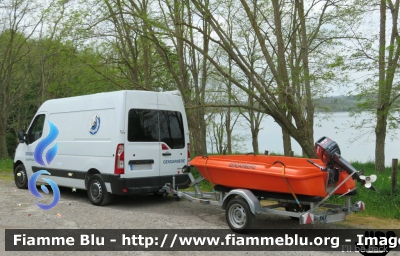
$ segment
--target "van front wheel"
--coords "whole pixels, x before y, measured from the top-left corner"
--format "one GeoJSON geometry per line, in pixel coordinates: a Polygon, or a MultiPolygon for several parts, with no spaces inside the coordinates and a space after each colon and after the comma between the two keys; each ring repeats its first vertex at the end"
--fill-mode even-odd
{"type": "Polygon", "coordinates": [[[100,206],[105,205],[109,203],[111,199],[111,195],[110,194],[107,190],[104,182],[100,174],[95,174],[90,177],[87,188],[88,196],[92,204],[100,206]]]}
{"type": "Polygon", "coordinates": [[[25,168],[23,164],[21,164],[17,166],[14,172],[14,177],[16,186],[20,189],[27,189],[28,187],[28,179],[27,174],[25,168]]]}

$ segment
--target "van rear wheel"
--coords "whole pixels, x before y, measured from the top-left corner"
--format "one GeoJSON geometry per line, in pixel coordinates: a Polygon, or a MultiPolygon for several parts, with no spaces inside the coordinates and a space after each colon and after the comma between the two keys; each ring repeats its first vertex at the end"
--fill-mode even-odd
{"type": "Polygon", "coordinates": [[[28,179],[27,174],[25,168],[23,164],[21,164],[17,166],[14,172],[14,178],[16,186],[20,189],[27,189],[28,187],[28,179]]]}
{"type": "Polygon", "coordinates": [[[95,174],[90,177],[87,188],[88,196],[92,204],[100,206],[108,204],[111,200],[111,196],[109,192],[107,192],[107,189],[101,175],[99,174],[95,174]]]}

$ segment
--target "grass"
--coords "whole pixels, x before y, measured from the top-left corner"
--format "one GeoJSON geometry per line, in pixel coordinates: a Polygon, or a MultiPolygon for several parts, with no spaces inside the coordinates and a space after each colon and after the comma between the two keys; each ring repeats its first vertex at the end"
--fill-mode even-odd
{"type": "MultiPolygon", "coordinates": [[[[358,184],[357,195],[353,197],[353,201],[363,201],[366,205],[366,211],[359,213],[362,216],[373,216],[383,218],[389,218],[400,219],[400,187],[397,186],[396,190],[392,193],[391,188],[391,182],[392,184],[391,175],[392,171],[391,168],[386,168],[382,174],[377,174],[377,180],[372,184],[376,188],[376,192],[362,187],[358,184]]],[[[364,169],[364,173],[368,176],[375,173],[374,169],[375,167],[373,162],[365,163],[353,162],[352,164],[357,170],[364,169]]],[[[330,202],[344,203],[344,197],[339,198],[335,197],[330,202]]]]}
{"type": "Polygon", "coordinates": [[[13,180],[12,170],[13,168],[13,160],[11,159],[0,159],[0,179],[5,180],[13,180]]]}
{"type": "Polygon", "coordinates": [[[10,172],[10,173],[12,172],[13,164],[13,160],[11,159],[0,159],[0,172],[10,172]]]}

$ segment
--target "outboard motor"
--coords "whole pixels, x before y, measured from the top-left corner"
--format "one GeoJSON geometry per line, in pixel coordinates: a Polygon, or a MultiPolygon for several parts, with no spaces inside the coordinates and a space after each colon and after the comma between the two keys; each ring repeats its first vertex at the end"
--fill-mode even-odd
{"type": "Polygon", "coordinates": [[[375,188],[370,184],[376,180],[376,175],[372,175],[368,177],[363,175],[363,170],[358,171],[340,155],[340,149],[336,142],[333,141],[327,137],[321,137],[315,144],[314,149],[319,159],[323,162],[326,167],[325,170],[329,172],[329,175],[331,182],[337,181],[339,171],[342,170],[346,171],[349,175],[353,174],[352,178],[357,181],[362,183],[366,187],[375,190],[375,188]]]}

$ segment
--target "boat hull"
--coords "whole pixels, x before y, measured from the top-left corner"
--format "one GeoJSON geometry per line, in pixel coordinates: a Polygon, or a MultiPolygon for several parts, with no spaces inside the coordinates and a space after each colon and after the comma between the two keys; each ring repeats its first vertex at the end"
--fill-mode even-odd
{"type": "MultiPolygon", "coordinates": [[[[328,194],[327,183],[328,173],[323,171],[311,164],[304,158],[275,156],[257,155],[224,155],[220,156],[202,156],[196,157],[189,162],[189,165],[196,167],[203,177],[215,185],[219,185],[232,188],[233,189],[238,188],[273,192],[278,193],[295,193],[296,195],[317,196],[324,197],[328,194]]],[[[343,194],[355,188],[355,181],[349,178],[334,194],[343,194]]],[[[339,181],[335,184],[329,186],[334,186],[339,184],[349,175],[345,172],[340,172],[339,181]]],[[[313,162],[322,166],[324,164],[318,159],[312,159],[313,162]]]]}

